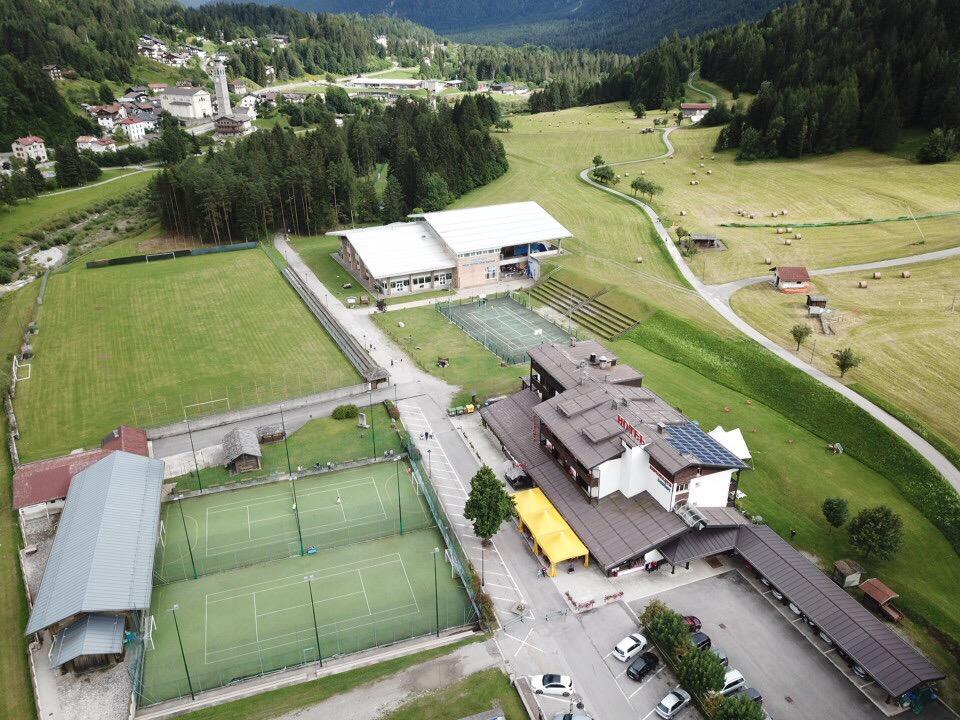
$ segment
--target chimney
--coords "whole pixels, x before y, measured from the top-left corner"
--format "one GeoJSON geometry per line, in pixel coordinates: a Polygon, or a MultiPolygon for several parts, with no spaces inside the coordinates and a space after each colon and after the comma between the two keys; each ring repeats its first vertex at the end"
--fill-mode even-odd
{"type": "Polygon", "coordinates": [[[662,421],[657,423],[657,430],[659,434],[663,434],[665,430],[666,426],[666,424],[662,421]]]}

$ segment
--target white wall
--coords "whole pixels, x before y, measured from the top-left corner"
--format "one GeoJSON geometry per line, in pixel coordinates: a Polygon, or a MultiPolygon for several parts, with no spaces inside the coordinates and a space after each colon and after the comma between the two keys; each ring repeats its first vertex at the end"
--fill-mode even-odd
{"type": "Polygon", "coordinates": [[[690,479],[688,502],[699,507],[721,507],[727,505],[728,497],[733,470],[726,470],[690,479]]]}

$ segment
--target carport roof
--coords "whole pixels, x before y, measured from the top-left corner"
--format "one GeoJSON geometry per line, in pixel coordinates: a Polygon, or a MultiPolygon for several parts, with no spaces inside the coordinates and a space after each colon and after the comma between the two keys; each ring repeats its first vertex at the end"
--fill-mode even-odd
{"type": "Polygon", "coordinates": [[[791,601],[835,643],[891,696],[897,697],[926,682],[942,679],[944,675],[920,653],[885,625],[856,599],[837,585],[812,562],[767,526],[744,525],[739,527],[736,548],[745,559],[791,601]]]}

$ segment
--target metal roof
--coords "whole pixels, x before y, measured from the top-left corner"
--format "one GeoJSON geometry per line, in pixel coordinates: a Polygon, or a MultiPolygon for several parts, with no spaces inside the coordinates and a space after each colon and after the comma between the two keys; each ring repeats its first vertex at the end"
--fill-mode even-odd
{"type": "Polygon", "coordinates": [[[398,222],[383,226],[331,231],[326,235],[345,237],[360,257],[370,274],[378,280],[396,276],[453,269],[456,260],[448,253],[443,243],[424,221],[412,222],[398,222]]]}
{"type": "Polygon", "coordinates": [[[116,654],[122,651],[124,628],[124,620],[122,616],[95,614],[84,616],[56,635],[50,660],[51,667],[56,668],[71,660],[83,655],[106,654],[116,654]]]}
{"type": "Polygon", "coordinates": [[[92,465],[73,478],[37,596],[26,629],[27,635],[78,614],[149,608],[164,466],[163,461],[118,451],[92,465]]]}
{"type": "Polygon", "coordinates": [[[223,446],[223,459],[224,463],[229,463],[235,460],[242,455],[249,455],[261,458],[262,454],[257,435],[252,429],[239,427],[235,427],[226,434],[222,442],[223,446]]]}
{"type": "Polygon", "coordinates": [[[835,583],[804,555],[767,526],[742,525],[739,531],[736,548],[742,556],[792,602],[838,646],[889,694],[895,698],[926,682],[943,678],[944,674],[846,591],[835,583]]]}
{"type": "Polygon", "coordinates": [[[421,216],[450,249],[456,254],[501,248],[530,243],[547,242],[571,237],[571,233],[535,202],[527,201],[513,203],[426,213],[421,216]]]}
{"type": "Polygon", "coordinates": [[[595,340],[585,340],[572,343],[545,343],[530,349],[528,353],[532,361],[548,374],[566,390],[570,389],[580,384],[582,367],[587,377],[610,384],[641,386],[644,375],[629,365],[619,363],[616,355],[595,340]],[[590,364],[591,354],[599,358],[604,355],[611,365],[602,369],[599,364],[590,364]]]}

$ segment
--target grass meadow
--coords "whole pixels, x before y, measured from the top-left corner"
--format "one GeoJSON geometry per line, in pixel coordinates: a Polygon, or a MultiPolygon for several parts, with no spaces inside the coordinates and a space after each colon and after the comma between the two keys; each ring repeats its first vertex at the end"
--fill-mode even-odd
{"type": "MultiPolygon", "coordinates": [[[[776,225],[888,218],[960,210],[960,161],[928,167],[903,158],[857,149],[818,158],[737,163],[733,152],[713,153],[719,128],[684,127],[670,135],[677,152],[673,160],[623,166],[619,171],[646,171],[647,176],[665,188],[654,204],[663,218],[692,232],[716,234],[729,248],[723,252],[699,252],[690,265],[709,284],[766,273],[766,257],[775,264],[825,267],[917,254],[956,245],[957,216],[858,225],[794,228],[794,233],[777,235],[776,225]],[[734,222],[775,225],[771,227],[732,228],[719,225],[734,222]],[[755,219],[743,218],[736,213],[741,209],[755,214],[755,219]],[[771,212],[787,209],[787,217],[772,218],[771,212]],[[690,186],[690,180],[700,181],[700,186],[690,186]]],[[[622,159],[611,153],[607,160],[622,159]]]]}
{"type": "MultiPolygon", "coordinates": [[[[184,405],[230,397],[231,408],[301,395],[357,382],[357,375],[327,335],[262,252],[255,250],[88,270],[78,263],[71,271],[52,275],[39,319],[31,379],[19,385],[16,406],[22,434],[20,449],[23,459],[37,459],[96,444],[103,435],[120,423],[149,426],[184,418],[184,405]]],[[[226,403],[216,402],[199,408],[212,412],[227,410],[226,403]]]]}
{"type": "Polygon", "coordinates": [[[910,266],[911,278],[903,279],[895,268],[884,272],[881,280],[874,280],[871,273],[854,273],[814,277],[814,292],[827,295],[837,321],[832,324],[835,335],[823,335],[818,321],[806,317],[805,296],[778,293],[767,282],[738,291],[731,301],[736,312],[767,336],[791,350],[796,347],[789,330],[796,324],[809,324],[812,332],[799,355],[834,377],[839,375],[830,353],[848,345],[864,358],[861,366],[847,373],[845,381],[858,383],[930,427],[955,448],[960,449],[960,361],[955,353],[943,350],[960,346],[960,257],[910,266]],[[868,288],[858,288],[859,280],[867,280],[868,288]]]}
{"type": "Polygon", "coordinates": [[[129,191],[143,189],[154,174],[148,171],[130,174],[102,185],[78,189],[55,196],[43,195],[28,201],[21,201],[15,206],[0,208],[0,246],[6,246],[15,242],[20,234],[37,228],[51,221],[104,200],[110,199],[129,191]]]}

